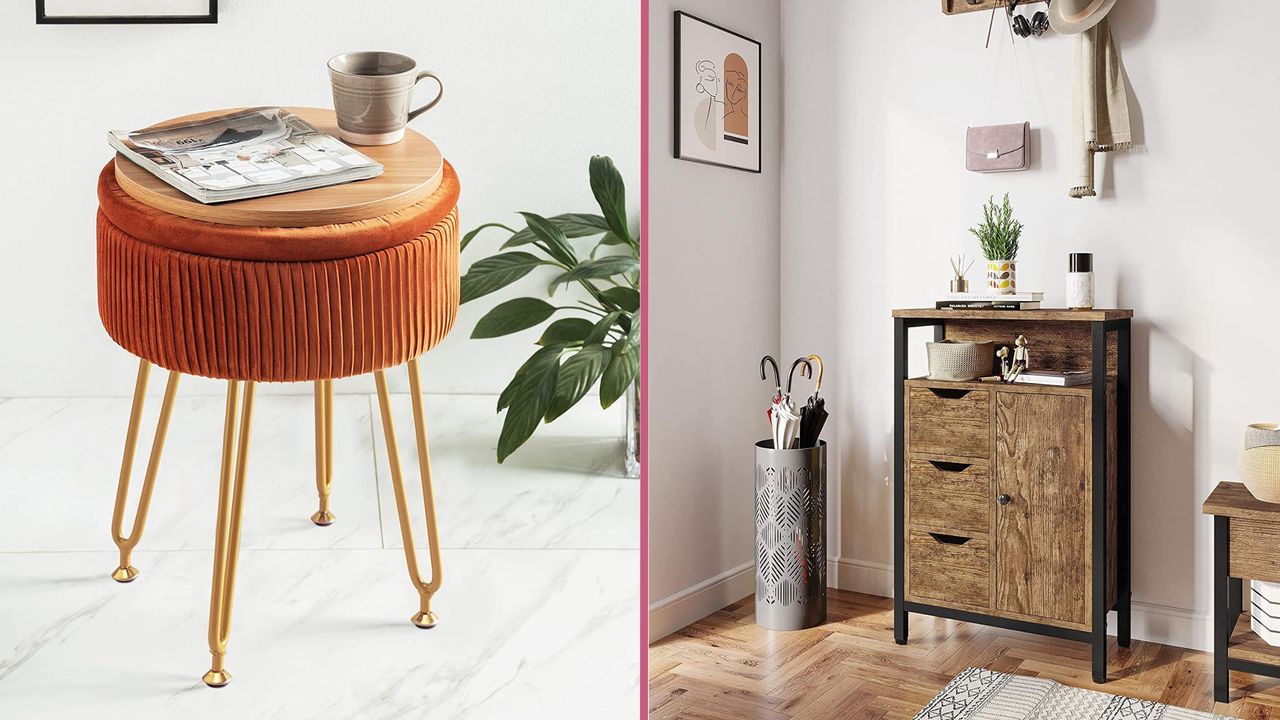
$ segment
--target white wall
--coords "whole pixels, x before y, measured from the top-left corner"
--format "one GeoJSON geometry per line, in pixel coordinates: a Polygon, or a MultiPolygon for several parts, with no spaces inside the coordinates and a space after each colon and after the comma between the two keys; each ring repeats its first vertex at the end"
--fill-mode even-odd
{"type": "MultiPolygon", "coordinates": [[[[1274,39],[1280,8],[1256,3],[1243,17],[1230,5],[1125,0],[1114,9],[1112,23],[1131,82],[1138,149],[1103,161],[1099,199],[1068,199],[1071,39],[1059,36],[1019,43],[1029,118],[1035,131],[1035,165],[1030,172],[977,176],[962,169],[965,124],[1023,120],[1006,34],[997,23],[992,52],[982,53],[988,14],[944,17],[934,2],[907,3],[794,0],[782,4],[786,88],[782,223],[782,347],[787,357],[819,347],[827,352],[834,496],[839,498],[837,581],[845,587],[889,595],[892,563],[892,307],[925,306],[947,286],[947,255],[980,252],[967,232],[987,195],[1009,192],[1026,231],[1018,268],[1020,288],[1046,290],[1048,305],[1061,307],[1068,252],[1091,251],[1096,258],[1099,305],[1134,308],[1133,493],[1135,635],[1204,649],[1209,643],[1211,522],[1199,513],[1200,503],[1217,481],[1235,479],[1234,460],[1244,424],[1280,418],[1280,390],[1273,367],[1280,341],[1272,326],[1280,244],[1275,241],[1274,199],[1280,142],[1274,130],[1280,107],[1274,72],[1280,51],[1274,39]],[[1002,49],[1006,99],[985,116],[996,46],[1002,49]]],[[[923,356],[923,334],[912,350],[923,356]]]]}
{"type": "MultiPolygon", "coordinates": [[[[0,395],[129,395],[137,361],[112,343],[101,327],[96,310],[94,238],[95,184],[99,169],[111,156],[104,138],[108,129],[130,129],[197,110],[260,104],[331,106],[325,60],[341,51],[376,48],[403,51],[442,76],[447,87],[444,102],[412,125],[434,139],[458,170],[463,186],[460,211],[464,230],[487,221],[517,222],[515,211],[591,211],[596,207],[586,177],[591,154],[611,154],[629,184],[630,206],[635,214],[639,195],[639,9],[635,1],[505,0],[348,2],[341,0],[221,0],[218,25],[35,26],[33,1],[0,2],[0,65],[9,69],[0,98],[0,127],[6,146],[0,193],[5,225],[0,240],[0,395]]],[[[425,358],[425,381],[429,392],[499,392],[531,351],[536,330],[498,340],[468,341],[474,322],[498,300],[488,298],[464,307],[452,334],[425,358]]],[[[463,265],[497,249],[496,235],[467,251],[463,265]]],[[[213,382],[189,382],[182,392],[221,392],[213,382]]],[[[370,379],[340,383],[340,389],[371,391],[370,379]]],[[[530,293],[542,292],[547,279],[539,277],[521,285],[530,293]]],[[[282,391],[310,392],[303,384],[282,391]]]]}
{"type": "Polygon", "coordinates": [[[647,272],[649,285],[648,358],[650,637],[660,637],[750,592],[753,557],[752,443],[767,435],[764,413],[769,390],[756,376],[760,356],[778,349],[780,110],[778,0],[649,0],[649,244],[647,272]],[[756,174],[672,159],[672,13],[680,9],[762,42],[763,173],[756,174]]]}

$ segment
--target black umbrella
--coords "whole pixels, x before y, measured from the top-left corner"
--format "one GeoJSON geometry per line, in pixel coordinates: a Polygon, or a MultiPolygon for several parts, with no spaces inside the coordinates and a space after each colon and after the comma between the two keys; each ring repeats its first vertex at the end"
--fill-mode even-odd
{"type": "Polygon", "coordinates": [[[818,370],[814,392],[800,412],[801,417],[798,441],[798,447],[802,448],[817,447],[819,436],[828,415],[825,406],[825,398],[819,396],[823,373],[822,359],[817,355],[809,355],[807,359],[817,364],[818,370]]]}

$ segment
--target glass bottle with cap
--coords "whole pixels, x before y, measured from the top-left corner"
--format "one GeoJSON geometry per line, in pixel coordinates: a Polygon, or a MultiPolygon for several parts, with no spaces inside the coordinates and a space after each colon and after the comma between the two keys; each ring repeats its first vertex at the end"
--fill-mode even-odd
{"type": "Polygon", "coordinates": [[[1094,278],[1091,253],[1070,253],[1069,258],[1069,271],[1067,275],[1066,287],[1067,307],[1071,309],[1092,309],[1094,301],[1094,278]]]}

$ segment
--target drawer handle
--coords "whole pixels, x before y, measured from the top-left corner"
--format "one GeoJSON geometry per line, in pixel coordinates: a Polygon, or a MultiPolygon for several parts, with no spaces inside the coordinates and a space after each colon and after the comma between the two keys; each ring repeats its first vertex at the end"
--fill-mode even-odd
{"type": "Polygon", "coordinates": [[[1006,494],[1001,494],[997,496],[997,500],[998,504],[1003,505],[1008,505],[1011,501],[1011,497],[1006,494]]]}
{"type": "Polygon", "coordinates": [[[965,463],[934,460],[927,461],[938,470],[946,472],[962,472],[972,465],[969,463],[965,463]]]}
{"type": "Polygon", "coordinates": [[[972,391],[971,390],[954,388],[938,388],[930,387],[929,390],[936,396],[943,399],[948,399],[955,400],[963,398],[972,391]]]}
{"type": "Polygon", "coordinates": [[[929,535],[939,543],[953,545],[964,545],[972,538],[928,531],[929,535]]]}

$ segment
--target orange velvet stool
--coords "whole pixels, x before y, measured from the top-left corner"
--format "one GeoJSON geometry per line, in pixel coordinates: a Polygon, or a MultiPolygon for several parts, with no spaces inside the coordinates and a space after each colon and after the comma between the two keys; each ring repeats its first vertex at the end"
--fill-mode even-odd
{"type": "Polygon", "coordinates": [[[229,628],[254,387],[257,382],[311,381],[315,383],[316,473],[320,507],[311,519],[320,526],[335,521],[328,504],[332,477],[332,379],[374,372],[409,572],[421,600],[413,624],[429,628],[437,622],[429,601],[439,586],[441,575],[417,358],[437,344],[452,329],[459,303],[458,177],[446,161],[439,186],[428,198],[390,214],[355,222],[305,227],[250,227],[204,222],[164,212],[137,200],[119,186],[112,162],[101,172],[98,184],[97,246],[98,306],[104,327],[113,340],[140,359],[113,520],[113,537],[120,550],[120,564],[111,577],[126,583],[137,576],[130,554],[141,537],[179,376],[187,374],[228,380],[209,636],[213,667],[203,678],[211,686],[222,686],[231,679],[223,664],[229,628]],[[422,581],[408,518],[384,370],[407,362],[430,547],[431,581],[422,581]],[[125,503],[149,370],[153,363],[170,372],[132,531],[123,535],[125,503]]]}

